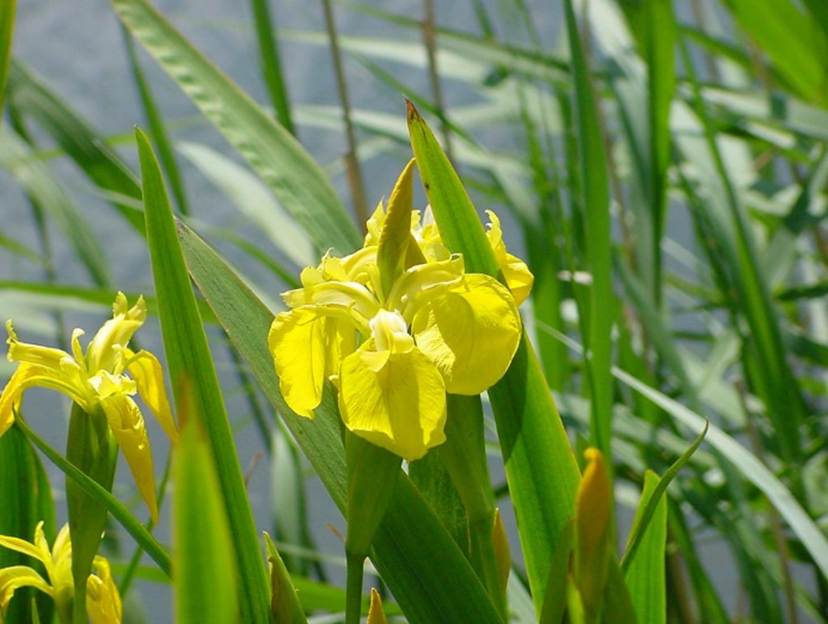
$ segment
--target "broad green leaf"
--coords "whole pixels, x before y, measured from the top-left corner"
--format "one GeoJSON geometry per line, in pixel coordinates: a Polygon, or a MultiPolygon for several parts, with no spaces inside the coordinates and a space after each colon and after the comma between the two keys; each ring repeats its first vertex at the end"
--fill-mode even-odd
{"type": "MultiPolygon", "coordinates": [[[[64,151],[84,172],[97,187],[129,198],[140,199],[140,188],[134,174],[91,126],[65,103],[64,99],[36,77],[22,63],[15,59],[12,64],[9,82],[9,97],[12,104],[27,117],[33,118],[58,144],[64,151]]],[[[143,221],[127,202],[112,201],[114,205],[128,222],[139,232],[143,232],[143,221]]]]}
{"type": "Polygon", "coordinates": [[[638,554],[630,563],[625,574],[625,578],[639,622],[650,624],[664,624],[666,620],[666,557],[665,548],[667,533],[667,500],[660,496],[656,497],[659,478],[655,473],[648,470],[645,474],[644,487],[634,521],[634,525],[645,525],[643,517],[653,498],[659,498],[654,511],[641,539],[638,554]]]}
{"type": "Polygon", "coordinates": [[[204,429],[214,458],[226,514],[234,540],[240,593],[240,611],[245,621],[267,621],[269,607],[269,588],[254,521],[226,410],[198,308],[176,234],[176,226],[159,168],[148,139],[138,129],[136,133],[143,180],[147,238],[159,307],[159,312],[168,368],[177,402],[187,401],[192,393],[192,412],[204,429]]]}
{"type": "Polygon", "coordinates": [[[574,536],[574,525],[572,521],[564,526],[552,555],[548,584],[544,595],[542,609],[539,624],[561,624],[566,607],[567,584],[569,579],[569,568],[574,536]]]}
{"type": "Polygon", "coordinates": [[[11,57],[15,19],[16,9],[16,0],[6,0],[0,7],[0,115],[2,115],[6,84],[11,57]]]}
{"type": "MultiPolygon", "coordinates": [[[[510,494],[519,520],[519,535],[525,559],[531,592],[538,612],[541,608],[555,545],[564,526],[573,515],[575,494],[580,476],[570,445],[541,368],[530,342],[525,334],[510,367],[501,380],[488,391],[495,416],[510,494]]],[[[413,107],[409,106],[409,126],[412,146],[423,183],[443,240],[451,251],[463,253],[467,271],[498,275],[498,268],[478,215],[459,178],[425,122],[413,107]]]]}
{"type": "Polygon", "coordinates": [[[275,244],[278,249],[299,266],[303,267],[315,264],[317,258],[311,241],[307,234],[282,208],[274,199],[267,187],[246,169],[218,152],[204,145],[182,141],[178,148],[198,169],[230,199],[233,205],[263,232],[275,244]]]}
{"type": "MultiPolygon", "coordinates": [[[[400,605],[409,621],[415,624],[430,624],[437,621],[495,623],[500,621],[483,588],[460,550],[405,475],[401,475],[387,513],[375,537],[372,559],[400,605]]],[[[179,225],[179,234],[191,273],[199,289],[210,303],[232,342],[246,361],[263,391],[290,430],[340,510],[344,510],[346,501],[346,471],[340,419],[331,392],[326,392],[313,420],[298,416],[288,409],[280,394],[266,338],[274,316],[219,256],[186,226],[179,225]]]]}
{"type": "Polygon", "coordinates": [[[804,13],[795,3],[788,0],[726,0],[725,4],[729,7],[736,21],[758,44],[779,70],[797,89],[802,96],[816,104],[824,106],[828,104],[826,89],[828,81],[828,37],[815,19],[804,13]]]}
{"type": "Polygon", "coordinates": [[[279,201],[302,225],[320,251],[331,247],[341,253],[348,253],[360,245],[361,239],[325,174],[290,133],[280,125],[194,48],[166,19],[144,0],[113,0],[114,8],[129,30],[147,49],[231,144],[235,147],[268,186],[279,201]]]}
{"type": "Polygon", "coordinates": [[[30,442],[36,447],[57,467],[81,489],[88,495],[103,504],[108,511],[124,528],[168,577],[171,573],[171,565],[169,555],[144,526],[128,509],[128,508],[94,480],[68,461],[57,451],[48,445],[40,436],[30,429],[25,421],[21,418],[16,421],[15,426],[19,428],[30,442]]]}
{"type": "Polygon", "coordinates": [[[594,444],[604,453],[611,471],[612,464],[610,443],[611,431],[612,382],[610,372],[612,346],[611,329],[613,321],[611,255],[611,240],[609,206],[609,186],[607,164],[602,127],[595,99],[594,90],[571,0],[565,0],[564,6],[575,90],[573,105],[575,112],[579,154],[580,176],[583,181],[581,203],[583,213],[586,260],[591,276],[588,310],[588,338],[585,342],[592,354],[587,363],[589,384],[592,400],[591,438],[594,444]]]}
{"type": "Polygon", "coordinates": [[[172,526],[175,604],[175,621],[180,624],[224,624],[238,619],[237,572],[233,549],[234,545],[209,444],[201,428],[200,417],[194,413],[186,414],[181,402],[179,414],[185,422],[174,455],[174,488],[172,504],[172,526]]]}

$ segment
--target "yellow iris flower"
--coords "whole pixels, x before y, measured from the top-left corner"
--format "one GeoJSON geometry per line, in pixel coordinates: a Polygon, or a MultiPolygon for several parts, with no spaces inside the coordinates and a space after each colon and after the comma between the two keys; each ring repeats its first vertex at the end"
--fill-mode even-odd
{"type": "Polygon", "coordinates": [[[408,460],[418,459],[433,447],[445,442],[446,392],[475,396],[501,379],[516,352],[521,333],[521,321],[512,292],[489,275],[466,273],[462,256],[446,251],[433,224],[421,224],[417,212],[412,213],[412,233],[418,249],[407,251],[406,267],[387,289],[382,288],[376,257],[386,215],[380,204],[369,222],[364,248],[345,258],[326,256],[317,268],[309,267],[301,272],[302,288],[282,293],[289,310],[276,316],[269,332],[269,344],[285,401],[297,413],[309,418],[320,402],[325,379],[330,378],[337,384],[340,413],[346,427],[357,435],[408,460]]]}
{"type": "Polygon", "coordinates": [[[178,439],[164,385],[162,368],[156,357],[148,351],[133,352],[126,345],[143,323],[147,312],[143,297],[129,308],[125,294],[119,292],[113,305],[113,318],[105,322],[90,342],[84,355],[79,338],[85,333],[78,328],[73,331],[71,339],[71,355],[61,349],[19,342],[10,320],[6,326],[8,333],[8,360],[20,363],[0,395],[0,436],[12,425],[24,393],[30,387],[39,386],[62,392],[88,413],[102,409],[111,430],[123,453],[153,520],[157,520],[157,513],[151,449],[142,414],[132,397],[137,393],[154,414],[171,440],[178,439]]]}
{"type": "MultiPolygon", "coordinates": [[[[71,569],[71,545],[68,525],[64,525],[50,550],[43,529],[43,521],[36,526],[33,543],[14,537],[0,535],[0,545],[38,560],[43,564],[48,581],[31,567],[18,565],[0,569],[0,616],[4,616],[15,591],[22,587],[33,587],[51,596],[54,601],[61,621],[66,622],[71,620],[73,581],[71,569]]],[[[96,556],[93,562],[93,572],[87,580],[86,606],[90,624],[119,624],[122,618],[121,598],[111,575],[108,561],[103,556],[96,556]]]]}

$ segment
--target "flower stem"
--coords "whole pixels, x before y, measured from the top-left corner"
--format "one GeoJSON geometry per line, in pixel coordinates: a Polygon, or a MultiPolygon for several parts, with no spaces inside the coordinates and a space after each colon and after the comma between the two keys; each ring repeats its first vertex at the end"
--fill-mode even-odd
{"type": "Polygon", "coordinates": [[[362,598],[362,591],[364,564],[365,556],[348,553],[347,558],[346,607],[346,624],[359,624],[361,616],[362,598]]]}

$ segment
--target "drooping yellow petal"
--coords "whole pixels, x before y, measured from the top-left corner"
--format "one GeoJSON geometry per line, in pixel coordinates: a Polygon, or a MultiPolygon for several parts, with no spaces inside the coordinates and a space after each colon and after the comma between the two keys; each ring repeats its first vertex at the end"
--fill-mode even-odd
{"type": "Polygon", "coordinates": [[[44,592],[51,596],[53,592],[51,587],[36,571],[29,567],[25,566],[11,566],[6,568],[0,569],[0,615],[4,615],[7,608],[16,590],[22,587],[32,587],[44,592]]]}
{"type": "Polygon", "coordinates": [[[118,292],[113,307],[113,318],[105,322],[96,334],[90,343],[87,350],[87,364],[91,374],[101,370],[118,373],[122,371],[116,370],[123,357],[122,350],[126,347],[133,334],[140,328],[146,318],[147,310],[143,297],[139,297],[135,305],[129,308],[126,297],[122,292],[118,292]]]}
{"type": "Polygon", "coordinates": [[[490,210],[486,212],[490,220],[487,237],[494,253],[497,263],[518,306],[527,298],[533,285],[534,277],[526,264],[519,258],[509,253],[503,240],[500,220],[494,212],[490,210]]]}
{"type": "Polygon", "coordinates": [[[143,418],[139,409],[131,397],[125,394],[113,394],[100,401],[110,427],[132,473],[140,494],[148,508],[153,522],[157,521],[157,508],[151,448],[143,418]]]}
{"type": "Polygon", "coordinates": [[[269,333],[268,342],[280,384],[280,390],[288,406],[299,415],[309,418],[313,417],[312,410],[318,406],[321,400],[326,368],[326,328],[327,320],[314,306],[305,306],[278,314],[274,320],[269,333]]]}
{"type": "Polygon", "coordinates": [[[444,427],[446,416],[445,389],[442,377],[434,365],[414,346],[408,352],[375,351],[373,338],[358,350],[344,359],[340,371],[339,407],[345,426],[357,435],[410,461],[420,458],[431,448],[445,442],[444,427]]]}
{"type": "Polygon", "coordinates": [[[0,395],[0,436],[14,423],[14,411],[18,409],[24,393],[28,388],[37,386],[55,390],[64,394],[81,406],[87,405],[88,394],[85,390],[78,371],[72,367],[73,360],[63,360],[63,370],[24,362],[20,364],[11,377],[0,395]]]}
{"type": "Polygon", "coordinates": [[[47,548],[45,555],[39,547],[23,539],[11,536],[0,536],[0,547],[8,549],[36,559],[42,563],[48,568],[51,564],[51,557],[47,548]]]}
{"type": "Polygon", "coordinates": [[[173,417],[165,387],[162,367],[155,355],[143,349],[136,354],[127,349],[124,354],[127,359],[127,370],[136,383],[138,394],[153,413],[164,431],[172,442],[176,442],[178,438],[178,432],[173,417]]]}
{"type": "Polygon", "coordinates": [[[451,393],[470,395],[478,394],[497,382],[506,371],[517,349],[521,334],[521,320],[510,291],[493,278],[482,274],[467,274],[461,283],[440,296],[428,300],[416,310],[411,329],[419,349],[434,362],[445,378],[446,390],[451,393]]]}
{"type": "Polygon", "coordinates": [[[108,561],[100,556],[96,556],[93,563],[93,573],[88,577],[87,586],[86,606],[90,624],[119,624],[122,620],[122,604],[120,595],[112,577],[108,561]]]}

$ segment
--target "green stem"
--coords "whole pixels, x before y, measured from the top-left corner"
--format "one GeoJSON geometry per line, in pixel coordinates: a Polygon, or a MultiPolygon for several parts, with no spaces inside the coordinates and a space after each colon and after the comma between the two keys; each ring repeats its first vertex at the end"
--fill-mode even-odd
{"type": "Polygon", "coordinates": [[[356,554],[348,553],[347,558],[346,604],[346,624],[359,624],[361,616],[363,575],[364,569],[364,562],[365,556],[356,554]]]}

